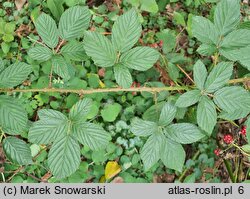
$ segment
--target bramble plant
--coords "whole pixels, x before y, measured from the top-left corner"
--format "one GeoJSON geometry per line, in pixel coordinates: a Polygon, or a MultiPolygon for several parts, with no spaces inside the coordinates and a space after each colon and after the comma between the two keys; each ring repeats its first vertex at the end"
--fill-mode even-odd
{"type": "MultiPolygon", "coordinates": [[[[36,172],[41,178],[51,172],[53,176],[50,182],[76,182],[96,178],[98,182],[108,182],[120,172],[123,178],[130,182],[135,179],[126,171],[136,165],[136,170],[131,172],[138,177],[136,182],[145,182],[140,177],[151,179],[158,168],[180,175],[179,181],[194,182],[198,174],[191,174],[184,179],[189,169],[188,165],[186,148],[200,143],[204,144],[216,138],[217,146],[210,151],[219,158],[233,147],[245,157],[250,157],[250,96],[249,89],[250,51],[250,29],[241,21],[240,0],[221,0],[216,6],[211,20],[200,16],[188,15],[188,22],[179,12],[174,12],[173,19],[175,24],[192,37],[193,46],[197,38],[199,58],[194,58],[192,50],[190,58],[177,47],[180,34],[167,28],[155,34],[158,40],[154,49],[144,41],[150,40],[152,32],[146,34],[142,24],[143,16],[140,10],[156,13],[167,5],[162,1],[125,1],[135,6],[119,16],[115,13],[108,15],[101,15],[85,6],[85,1],[77,2],[70,1],[60,2],[57,8],[55,2],[47,0],[46,4],[52,15],[40,13],[40,4],[32,13],[36,34],[21,39],[22,46],[26,46],[27,55],[23,56],[17,54],[17,59],[7,59],[13,56],[12,51],[2,49],[5,56],[0,62],[0,141],[6,158],[21,170],[26,166],[33,173],[39,165],[44,170],[36,172]],[[224,123],[235,126],[233,131],[238,131],[236,137],[231,130],[218,137],[220,125],[224,123]],[[111,32],[98,31],[94,26],[97,20],[104,27],[108,26],[111,32]],[[94,165],[93,173],[78,180],[79,175],[88,171],[88,167],[94,165]],[[191,63],[188,73],[179,65],[191,63]],[[166,81],[158,82],[158,73],[154,72],[154,67],[166,81]],[[182,71],[188,80],[184,83],[180,81],[182,71]],[[137,174],[139,169],[144,169],[144,174],[137,174]],[[242,75],[239,70],[247,71],[242,75]],[[108,22],[108,17],[113,19],[108,22]],[[33,43],[28,46],[28,41],[33,43]],[[245,83],[243,88],[240,83],[245,83]],[[106,168],[101,167],[106,163],[106,168]],[[171,86],[165,86],[166,82],[171,86]],[[88,82],[84,81],[87,76],[88,82]],[[239,118],[241,122],[237,125],[239,118]]],[[[2,46],[14,41],[16,25],[0,18],[0,40],[3,40],[2,46]]],[[[233,173],[229,163],[224,159],[232,183],[238,181],[238,169],[233,173]]],[[[192,160],[194,165],[198,155],[202,152],[204,159],[205,151],[198,151],[192,160]]],[[[198,161],[210,165],[210,159],[205,162],[201,157],[198,161]]],[[[195,1],[195,7],[202,5],[203,1],[195,1]]],[[[185,1],[186,5],[193,5],[191,1],[185,1]]],[[[215,1],[204,1],[210,3],[215,1]]]]}

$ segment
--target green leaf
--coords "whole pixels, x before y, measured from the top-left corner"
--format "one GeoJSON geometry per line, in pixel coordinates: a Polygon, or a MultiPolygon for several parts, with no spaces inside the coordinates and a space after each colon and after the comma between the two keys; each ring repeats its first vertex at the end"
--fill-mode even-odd
{"type": "Polygon", "coordinates": [[[219,2],[215,9],[214,17],[214,21],[216,28],[220,33],[220,35],[225,35],[235,29],[237,29],[236,28],[240,21],[240,6],[239,1],[235,0],[223,0],[219,2]]]}
{"type": "Polygon", "coordinates": [[[182,14],[175,11],[174,10],[173,17],[173,18],[176,24],[179,25],[184,26],[185,28],[186,24],[183,14],[182,16],[182,14]]]}
{"type": "Polygon", "coordinates": [[[30,142],[40,144],[48,144],[53,142],[59,137],[64,137],[67,133],[69,129],[68,118],[61,113],[57,111],[49,109],[43,109],[38,111],[38,115],[40,119],[39,121],[34,122],[32,126],[29,131],[28,138],[30,142]]]}
{"type": "Polygon", "coordinates": [[[118,18],[114,24],[112,30],[112,35],[111,40],[116,50],[122,53],[125,52],[133,47],[140,37],[142,29],[140,24],[139,21],[137,13],[135,9],[131,9],[131,10],[127,12],[118,18]]]}
{"type": "Polygon", "coordinates": [[[31,48],[28,52],[28,54],[32,59],[37,60],[43,62],[48,60],[52,58],[53,53],[52,52],[49,48],[42,46],[38,46],[31,48]]]}
{"type": "Polygon", "coordinates": [[[207,76],[207,70],[205,66],[202,61],[198,60],[195,64],[193,70],[194,77],[194,81],[196,85],[196,87],[200,89],[201,90],[205,89],[204,88],[204,86],[207,76]]]}
{"type": "Polygon", "coordinates": [[[152,67],[155,64],[159,57],[159,53],[156,50],[149,47],[136,47],[128,51],[121,55],[120,61],[127,67],[133,69],[140,71],[145,71],[152,67]]]}
{"type": "Polygon", "coordinates": [[[176,102],[175,106],[176,105],[178,107],[188,107],[197,103],[199,100],[201,96],[201,91],[199,90],[191,90],[193,91],[189,91],[181,95],[176,102]]]}
{"type": "Polygon", "coordinates": [[[25,110],[19,102],[14,98],[7,96],[0,95],[0,126],[6,134],[17,135],[23,132],[25,129],[27,125],[28,119],[27,114],[25,110]]]}
{"type": "Polygon", "coordinates": [[[60,52],[65,58],[68,58],[75,61],[83,61],[85,58],[86,60],[86,56],[83,46],[84,45],[80,42],[74,40],[69,42],[64,46],[63,46],[60,52]]]}
{"type": "Polygon", "coordinates": [[[191,174],[186,177],[185,178],[183,182],[184,183],[195,183],[195,179],[196,181],[195,177],[195,173],[194,173],[192,174],[191,174]]]}
{"type": "Polygon", "coordinates": [[[241,64],[243,66],[249,70],[250,70],[250,56],[249,52],[250,50],[250,46],[247,46],[247,47],[235,49],[233,50],[226,50],[221,48],[220,51],[221,54],[228,59],[232,61],[239,61],[241,64]]]}
{"type": "Polygon", "coordinates": [[[143,119],[145,120],[152,121],[157,123],[159,120],[160,114],[162,109],[165,104],[165,102],[162,102],[158,103],[152,106],[145,111],[143,115],[143,119]]]}
{"type": "Polygon", "coordinates": [[[241,108],[234,110],[233,112],[229,112],[223,111],[220,113],[218,117],[220,118],[224,118],[223,119],[232,121],[244,118],[250,113],[250,108],[244,109],[239,109],[241,108]]]}
{"type": "Polygon", "coordinates": [[[48,157],[48,165],[53,174],[56,178],[63,178],[68,176],[72,174],[79,168],[80,162],[80,147],[76,140],[70,136],[68,135],[64,137],[57,140],[52,146],[52,147],[49,152],[48,157]]]}
{"type": "Polygon", "coordinates": [[[245,150],[245,152],[250,154],[250,145],[248,143],[247,145],[243,145],[242,148],[244,152],[245,150]]]}
{"type": "Polygon", "coordinates": [[[153,165],[157,163],[160,158],[161,150],[164,143],[164,141],[165,137],[161,134],[154,134],[150,136],[142,148],[140,152],[140,155],[143,162],[145,171],[148,171],[153,165]]]}
{"type": "Polygon", "coordinates": [[[103,67],[110,67],[114,65],[116,61],[116,52],[114,47],[110,41],[109,39],[108,39],[104,36],[98,33],[89,31],[85,33],[84,42],[84,48],[88,56],[90,56],[93,60],[96,65],[103,67]]]}
{"type": "Polygon", "coordinates": [[[193,36],[203,43],[208,44],[217,44],[219,40],[219,33],[216,29],[213,23],[207,19],[203,17],[197,16],[193,16],[192,19],[192,30],[193,36]]]}
{"type": "Polygon", "coordinates": [[[228,87],[225,87],[217,91],[214,95],[214,100],[215,104],[225,111],[228,112],[234,112],[235,110],[242,109],[249,109],[250,107],[250,95],[248,91],[247,91],[243,88],[239,86],[232,86],[228,87]]]}
{"type": "Polygon", "coordinates": [[[69,63],[61,56],[57,55],[57,56],[52,57],[52,63],[54,72],[58,75],[64,79],[68,80],[72,77],[74,76],[75,72],[75,68],[69,63]]]}
{"type": "Polygon", "coordinates": [[[204,44],[200,45],[198,49],[197,48],[197,52],[201,55],[206,56],[211,56],[215,53],[217,49],[215,45],[211,44],[204,44]]]}
{"type": "Polygon", "coordinates": [[[155,0],[140,0],[141,6],[141,8],[140,9],[145,11],[153,13],[157,13],[158,11],[158,6],[155,0]]]}
{"type": "Polygon", "coordinates": [[[166,167],[170,169],[173,169],[180,172],[182,171],[185,160],[186,155],[184,150],[181,144],[175,142],[167,138],[164,138],[164,141],[161,153],[161,159],[166,167]]]}
{"type": "Polygon", "coordinates": [[[23,141],[15,137],[8,137],[3,140],[3,149],[7,157],[13,162],[20,165],[27,165],[32,163],[32,160],[31,151],[28,145],[23,141]]]}
{"type": "Polygon", "coordinates": [[[91,150],[97,151],[105,148],[108,144],[111,139],[111,137],[109,133],[108,133],[99,125],[86,122],[78,122],[80,123],[76,123],[73,127],[73,135],[78,141],[84,145],[88,146],[91,150]]]}
{"type": "Polygon", "coordinates": [[[5,69],[5,65],[2,59],[0,59],[0,73],[5,69]]]}
{"type": "Polygon", "coordinates": [[[229,80],[232,75],[233,71],[233,63],[227,62],[221,62],[216,66],[214,67],[207,78],[207,80],[205,84],[205,88],[208,93],[211,93],[219,89],[225,85],[229,80]]]}
{"type": "Polygon", "coordinates": [[[132,77],[130,73],[129,69],[121,64],[119,64],[114,67],[114,74],[116,81],[120,87],[121,86],[123,88],[130,88],[132,84],[132,77]]]}
{"type": "Polygon", "coordinates": [[[22,62],[18,62],[18,63],[13,64],[8,67],[1,72],[0,75],[0,87],[5,88],[12,88],[22,83],[28,76],[31,72],[32,70],[31,66],[26,64],[22,62]]]}
{"type": "Polygon", "coordinates": [[[120,104],[116,103],[112,104],[110,104],[105,106],[103,110],[101,110],[101,115],[104,121],[109,122],[111,122],[115,121],[115,120],[120,112],[122,108],[120,104]]]}
{"type": "Polygon", "coordinates": [[[4,54],[7,54],[9,52],[10,48],[10,44],[5,42],[1,42],[1,48],[4,54]]]}
{"type": "Polygon", "coordinates": [[[14,40],[14,36],[11,34],[6,34],[2,37],[3,41],[4,41],[8,43],[13,41],[14,40]]]}
{"type": "Polygon", "coordinates": [[[250,30],[240,29],[238,30],[236,30],[228,34],[223,40],[221,44],[221,48],[228,49],[232,50],[235,49],[248,46],[249,44],[250,46],[250,39],[249,41],[250,35],[250,30]]]}
{"type": "Polygon", "coordinates": [[[47,5],[51,12],[54,17],[58,20],[60,19],[60,17],[64,11],[63,4],[64,1],[58,0],[47,0],[47,5]]]}
{"type": "Polygon", "coordinates": [[[166,132],[167,137],[172,140],[178,143],[185,144],[190,144],[195,142],[201,139],[206,136],[200,131],[200,130],[198,127],[193,124],[187,123],[180,123],[176,124],[173,124],[167,127],[166,132]]]}
{"type": "Polygon", "coordinates": [[[159,125],[162,126],[166,126],[172,122],[175,117],[177,111],[176,107],[169,102],[165,104],[162,109],[161,112],[159,120],[159,125]]]}
{"type": "Polygon", "coordinates": [[[39,35],[42,39],[44,43],[48,46],[52,48],[54,48],[57,46],[59,38],[58,33],[57,27],[55,22],[49,15],[42,13],[38,18],[35,23],[36,29],[39,35]]]}
{"type": "Polygon", "coordinates": [[[146,121],[138,118],[134,118],[131,123],[131,129],[132,133],[136,135],[137,136],[148,136],[157,132],[158,132],[158,127],[157,123],[149,121],[146,121]]]}
{"type": "Polygon", "coordinates": [[[86,119],[92,107],[93,101],[89,98],[84,98],[84,99],[79,101],[70,109],[69,118],[73,121],[86,121],[86,119]]]}
{"type": "Polygon", "coordinates": [[[217,118],[216,107],[212,100],[210,100],[207,96],[203,96],[198,104],[197,113],[197,122],[200,128],[206,132],[210,135],[211,135],[214,128],[217,122],[217,118]]]}
{"type": "Polygon", "coordinates": [[[82,36],[84,32],[89,26],[91,15],[89,9],[86,7],[79,6],[75,6],[66,10],[62,15],[59,22],[59,30],[61,38],[68,41],[69,40],[77,38],[82,36]]]}

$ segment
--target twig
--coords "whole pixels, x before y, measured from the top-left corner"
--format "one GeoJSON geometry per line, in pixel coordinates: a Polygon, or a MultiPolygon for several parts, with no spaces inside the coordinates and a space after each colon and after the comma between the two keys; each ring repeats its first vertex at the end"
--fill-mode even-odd
{"type": "Polygon", "coordinates": [[[194,85],[195,83],[193,80],[186,72],[181,66],[177,64],[177,66],[187,77],[194,85]]]}
{"type": "Polygon", "coordinates": [[[27,172],[25,172],[25,174],[34,179],[40,182],[42,182],[42,180],[31,174],[27,172]]]}
{"type": "Polygon", "coordinates": [[[68,89],[52,88],[32,89],[0,89],[0,92],[5,92],[12,93],[19,92],[23,93],[30,92],[41,92],[45,93],[50,92],[69,93],[85,94],[100,93],[123,92],[121,91],[128,92],[150,92],[155,93],[153,92],[170,91],[188,90],[190,89],[186,86],[178,86],[174,87],[143,87],[133,88],[135,87],[129,88],[119,88],[99,89],[92,89],[88,90],[80,89],[68,89]]]}
{"type": "Polygon", "coordinates": [[[16,170],[14,171],[13,175],[8,178],[7,181],[8,182],[20,171],[23,169],[23,166],[20,167],[16,170]]]}

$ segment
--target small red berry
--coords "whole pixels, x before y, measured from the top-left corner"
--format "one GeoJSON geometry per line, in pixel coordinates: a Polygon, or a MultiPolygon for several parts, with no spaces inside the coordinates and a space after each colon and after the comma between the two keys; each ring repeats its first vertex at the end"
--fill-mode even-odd
{"type": "Polygon", "coordinates": [[[233,142],[233,138],[232,135],[228,134],[227,134],[225,135],[224,135],[223,139],[226,144],[229,144],[233,142]]]}
{"type": "Polygon", "coordinates": [[[161,39],[158,45],[158,46],[162,48],[163,46],[163,41],[161,39]]]}
{"type": "Polygon", "coordinates": [[[214,154],[217,156],[221,155],[220,154],[220,151],[222,151],[218,148],[214,150],[214,154]]]}
{"type": "Polygon", "coordinates": [[[246,136],[246,126],[242,126],[241,131],[238,133],[244,136],[246,136]]]}

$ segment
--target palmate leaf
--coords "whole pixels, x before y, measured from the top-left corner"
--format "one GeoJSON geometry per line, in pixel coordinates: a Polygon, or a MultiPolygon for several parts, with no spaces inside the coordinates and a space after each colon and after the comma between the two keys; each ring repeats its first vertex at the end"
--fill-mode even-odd
{"type": "Polygon", "coordinates": [[[149,121],[146,121],[138,118],[134,118],[132,121],[131,125],[131,129],[132,133],[136,135],[137,136],[148,136],[153,134],[154,133],[158,132],[158,127],[157,123],[149,121]]]}
{"type": "Polygon", "coordinates": [[[60,52],[65,58],[68,58],[75,61],[81,61],[85,59],[86,59],[87,56],[84,50],[83,45],[82,43],[74,40],[69,42],[64,46],[63,46],[60,52]]]}
{"type": "Polygon", "coordinates": [[[18,63],[13,64],[3,70],[0,74],[0,87],[3,88],[12,88],[22,83],[28,76],[32,71],[32,70],[31,66],[22,62],[18,62],[18,63]]]}
{"type": "Polygon", "coordinates": [[[207,56],[211,56],[217,51],[217,47],[213,44],[201,44],[197,50],[197,51],[200,55],[207,56]]]}
{"type": "Polygon", "coordinates": [[[8,159],[17,164],[22,165],[27,165],[32,163],[32,160],[31,151],[29,147],[24,141],[19,139],[15,137],[8,137],[3,140],[3,149],[8,159]]]}
{"type": "Polygon", "coordinates": [[[227,112],[233,112],[239,109],[245,109],[249,110],[250,106],[250,93],[243,88],[238,86],[231,86],[229,87],[225,87],[215,92],[214,96],[214,100],[215,104],[223,110],[227,112]]]}
{"type": "Polygon", "coordinates": [[[60,19],[60,17],[64,11],[64,9],[63,5],[64,1],[58,0],[47,0],[47,5],[51,12],[54,17],[58,20],[60,19]]]}
{"type": "Polygon", "coordinates": [[[209,20],[203,17],[198,16],[194,16],[193,18],[192,16],[192,32],[194,36],[195,37],[200,41],[203,43],[208,44],[213,44],[217,45],[217,44],[219,40],[219,33],[214,24],[209,20]]]}
{"type": "Polygon", "coordinates": [[[216,66],[215,66],[208,76],[205,85],[205,90],[209,93],[213,92],[224,86],[229,80],[233,72],[233,63],[227,62],[221,62],[216,66]]]}
{"type": "Polygon", "coordinates": [[[116,61],[117,57],[115,49],[110,40],[104,36],[98,33],[89,31],[85,33],[84,42],[84,48],[88,56],[89,56],[93,59],[94,63],[98,66],[105,67],[110,67],[114,65],[116,61]]]}
{"type": "Polygon", "coordinates": [[[79,6],[75,6],[66,10],[62,15],[59,22],[59,29],[60,37],[63,39],[68,41],[69,40],[74,39],[80,37],[84,34],[84,29],[85,31],[88,27],[90,22],[91,15],[89,9],[86,7],[79,6]]]}
{"type": "Polygon", "coordinates": [[[40,119],[40,120],[35,122],[32,126],[29,131],[28,137],[30,142],[36,143],[39,144],[47,144],[51,143],[57,139],[58,137],[62,137],[66,135],[68,131],[69,127],[68,118],[61,113],[57,111],[48,109],[38,110],[38,115],[40,119]]]}
{"type": "Polygon", "coordinates": [[[116,81],[120,87],[121,86],[123,88],[130,88],[132,84],[132,77],[128,68],[120,64],[114,66],[114,74],[116,81]]]}
{"type": "Polygon", "coordinates": [[[224,49],[232,50],[248,46],[249,44],[250,46],[250,39],[249,41],[250,35],[250,30],[240,29],[238,29],[228,34],[223,40],[220,46],[224,49]]]}
{"type": "Polygon", "coordinates": [[[164,143],[164,139],[165,139],[164,135],[160,133],[156,134],[154,134],[150,136],[142,148],[140,152],[141,159],[142,159],[145,171],[148,171],[153,165],[157,163],[160,158],[161,154],[161,150],[164,143]]]}
{"type": "Polygon", "coordinates": [[[125,66],[129,68],[134,69],[140,71],[145,71],[152,67],[155,64],[159,57],[159,53],[156,50],[149,47],[136,47],[126,52],[121,55],[120,62],[125,66]]]}
{"type": "Polygon", "coordinates": [[[69,116],[70,120],[75,121],[73,122],[82,121],[86,121],[86,119],[92,107],[93,101],[89,98],[84,98],[84,99],[79,101],[74,105],[73,106],[70,110],[69,116]]]}
{"type": "Polygon", "coordinates": [[[110,134],[105,131],[100,125],[94,124],[87,122],[79,122],[73,125],[73,135],[78,141],[84,145],[86,145],[91,149],[96,151],[99,150],[104,149],[107,145],[111,138],[110,134]]]}
{"type": "Polygon", "coordinates": [[[48,60],[52,58],[53,53],[49,48],[42,46],[38,46],[38,45],[32,48],[28,51],[28,54],[32,59],[43,62],[48,60]]]}
{"type": "Polygon", "coordinates": [[[57,56],[52,57],[52,63],[54,72],[58,75],[64,79],[68,80],[72,77],[74,76],[75,72],[75,68],[69,63],[61,56],[59,55],[55,55],[57,56]]]}
{"type": "Polygon", "coordinates": [[[161,126],[166,126],[172,122],[175,117],[177,111],[176,107],[169,102],[165,104],[162,109],[161,112],[159,120],[159,123],[157,123],[161,126]]]}
{"type": "Polygon", "coordinates": [[[27,125],[28,119],[27,114],[25,110],[19,102],[14,98],[7,96],[0,95],[0,126],[6,134],[17,135],[22,133],[25,129],[27,125]]]}
{"type": "Polygon", "coordinates": [[[118,18],[114,24],[112,30],[112,36],[111,40],[115,47],[117,51],[121,52],[121,53],[125,52],[133,47],[133,45],[137,42],[140,37],[142,29],[140,24],[139,21],[137,13],[135,9],[131,9],[131,10],[127,12],[118,18]]]}
{"type": "Polygon", "coordinates": [[[35,23],[36,29],[39,35],[42,39],[45,44],[51,48],[55,48],[57,46],[59,38],[56,23],[49,15],[42,13],[37,19],[35,23]]]}
{"type": "Polygon", "coordinates": [[[166,134],[168,138],[178,143],[184,144],[188,144],[193,143],[201,139],[205,136],[198,127],[193,124],[189,123],[179,123],[177,124],[173,124],[169,125],[166,129],[166,134]]]}
{"type": "Polygon", "coordinates": [[[175,106],[176,105],[178,107],[182,107],[182,108],[191,106],[192,105],[196,104],[199,100],[201,96],[201,91],[199,90],[191,90],[193,91],[189,91],[181,95],[176,102],[175,106]]]}
{"type": "Polygon", "coordinates": [[[164,138],[163,146],[161,152],[161,156],[160,154],[161,159],[166,167],[172,169],[176,170],[180,172],[182,171],[185,160],[186,154],[182,146],[182,145],[167,138],[164,138]]]}
{"type": "Polygon", "coordinates": [[[237,120],[243,118],[245,118],[250,112],[250,108],[246,108],[244,109],[241,108],[237,109],[235,111],[231,112],[222,111],[219,115],[218,117],[223,119],[232,121],[237,120]]]}
{"type": "Polygon", "coordinates": [[[201,90],[205,89],[204,88],[204,86],[207,76],[207,70],[204,64],[199,60],[195,63],[193,70],[194,76],[194,80],[196,87],[200,89],[201,90]]]}
{"type": "Polygon", "coordinates": [[[202,96],[199,103],[198,102],[197,115],[197,122],[199,126],[199,127],[210,135],[211,135],[214,128],[216,124],[217,120],[216,106],[215,105],[212,100],[211,100],[206,96],[202,96]]]}
{"type": "Polygon", "coordinates": [[[237,29],[236,28],[240,21],[240,5],[238,0],[223,0],[219,2],[215,9],[214,18],[214,23],[216,28],[220,33],[221,36],[223,36],[235,29],[237,29]]]}
{"type": "Polygon", "coordinates": [[[80,164],[80,147],[78,143],[72,136],[68,135],[56,140],[49,152],[48,159],[48,165],[53,174],[56,178],[63,178],[68,176],[75,172],[78,168],[80,164]]]}

